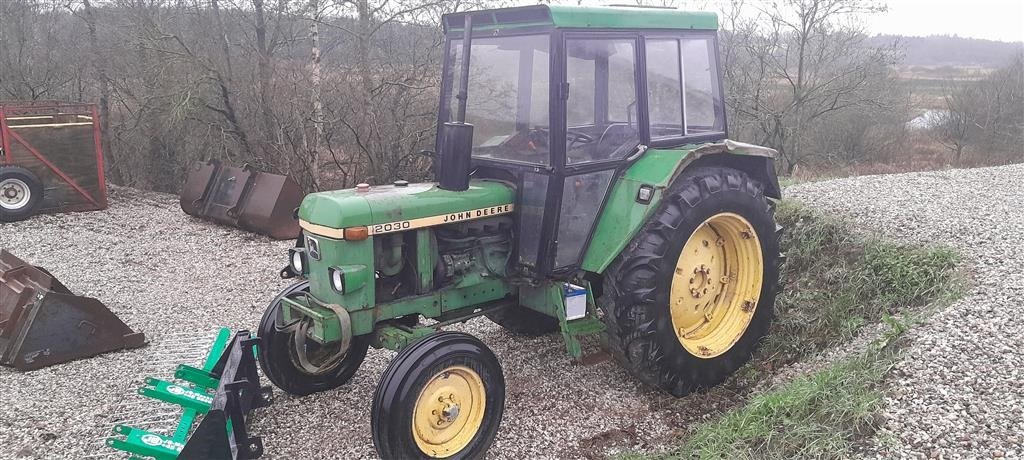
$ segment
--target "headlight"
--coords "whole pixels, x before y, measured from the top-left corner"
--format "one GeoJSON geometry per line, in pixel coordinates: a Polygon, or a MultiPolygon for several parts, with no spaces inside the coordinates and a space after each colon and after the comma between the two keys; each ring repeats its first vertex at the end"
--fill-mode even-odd
{"type": "Polygon", "coordinates": [[[332,288],[336,291],[340,293],[344,293],[344,273],[341,269],[335,268],[331,268],[329,271],[332,288]]]}
{"type": "Polygon", "coordinates": [[[290,250],[290,264],[291,268],[295,273],[300,274],[305,274],[306,264],[305,251],[300,248],[294,248],[290,250]]]}

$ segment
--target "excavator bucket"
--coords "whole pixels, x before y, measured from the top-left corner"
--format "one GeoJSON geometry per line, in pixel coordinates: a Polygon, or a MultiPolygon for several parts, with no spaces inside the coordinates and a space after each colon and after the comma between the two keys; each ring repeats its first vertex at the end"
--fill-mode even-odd
{"type": "Polygon", "coordinates": [[[26,371],[126,348],[136,348],[146,345],[144,334],[134,332],[101,302],[93,298],[77,296],[44,269],[30,265],[4,250],[0,250],[0,364],[26,371]]]}
{"type": "Polygon", "coordinates": [[[204,164],[198,162],[192,168],[181,193],[180,204],[184,212],[190,215],[266,235],[276,239],[295,239],[299,234],[300,230],[294,211],[299,205],[303,197],[303,192],[297,184],[286,176],[256,171],[247,165],[240,168],[223,165],[212,160],[204,164]]]}
{"type": "Polygon", "coordinates": [[[157,433],[118,424],[106,443],[109,447],[133,454],[133,458],[148,457],[160,460],[185,459],[221,459],[230,460],[259,458],[264,451],[259,436],[250,436],[246,428],[247,415],[254,409],[269,406],[272,401],[271,387],[261,386],[254,353],[258,340],[247,331],[239,331],[232,336],[229,329],[221,329],[201,369],[181,364],[175,372],[175,382],[149,378],[139,392],[144,396],[180,406],[184,413],[172,434],[157,433]],[[193,428],[194,422],[201,416],[201,422],[193,428]]]}

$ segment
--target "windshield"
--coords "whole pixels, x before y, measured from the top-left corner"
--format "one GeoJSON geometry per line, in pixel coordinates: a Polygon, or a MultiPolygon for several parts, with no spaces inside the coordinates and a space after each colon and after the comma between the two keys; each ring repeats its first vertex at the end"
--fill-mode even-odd
{"type": "MultiPolygon", "coordinates": [[[[548,164],[549,159],[549,40],[547,35],[513,36],[477,38],[472,39],[466,122],[474,125],[473,156],[480,157],[548,164]]],[[[447,121],[453,121],[459,104],[455,96],[459,91],[458,77],[462,63],[462,39],[452,39],[449,46],[448,59],[452,64],[445,77],[451,90],[446,92],[447,121]]]]}

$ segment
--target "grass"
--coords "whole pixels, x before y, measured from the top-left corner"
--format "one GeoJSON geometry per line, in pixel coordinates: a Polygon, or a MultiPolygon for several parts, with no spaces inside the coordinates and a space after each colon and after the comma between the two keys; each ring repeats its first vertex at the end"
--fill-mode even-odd
{"type": "Polygon", "coordinates": [[[883,351],[878,351],[838,362],[810,375],[800,377],[776,390],[755,396],[742,407],[713,422],[701,425],[682,447],[671,453],[667,458],[734,459],[830,458],[842,457],[844,452],[849,452],[855,439],[874,432],[878,423],[876,414],[882,406],[882,395],[878,387],[892,361],[891,355],[883,351]]]}
{"type": "Polygon", "coordinates": [[[782,274],[783,290],[776,302],[777,317],[757,356],[734,378],[755,383],[779,368],[850,340],[865,324],[882,322],[890,326],[880,341],[863,353],[840,361],[751,398],[719,418],[696,426],[694,430],[680,439],[680,446],[658,458],[678,459],[701,458],[848,458],[855,443],[877,429],[877,414],[882,406],[881,384],[898,355],[898,340],[915,316],[924,313],[924,307],[950,301],[962,294],[963,281],[956,270],[960,257],[949,248],[910,246],[858,235],[842,220],[824,216],[796,202],[784,201],[777,207],[777,221],[786,228],[781,244],[788,258],[782,274]]]}
{"type": "Polygon", "coordinates": [[[781,244],[787,259],[782,275],[782,291],[776,301],[777,316],[772,329],[763,345],[757,362],[770,370],[793,362],[848,340],[865,324],[878,322],[897,313],[915,311],[926,305],[955,298],[961,293],[962,285],[955,268],[959,261],[959,255],[949,248],[938,246],[922,247],[900,244],[855,234],[841,219],[824,216],[796,202],[782,201],[777,209],[777,220],[785,229],[781,244]]]}

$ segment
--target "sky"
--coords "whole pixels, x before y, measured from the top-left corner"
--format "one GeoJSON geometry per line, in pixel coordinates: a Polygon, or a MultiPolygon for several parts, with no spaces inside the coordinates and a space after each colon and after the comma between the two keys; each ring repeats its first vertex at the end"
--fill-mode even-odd
{"type": "MultiPolygon", "coordinates": [[[[874,34],[895,34],[907,36],[952,35],[993,40],[1017,42],[1024,41],[1024,0],[875,0],[888,7],[888,11],[867,15],[862,18],[868,32],[874,34]]],[[[645,4],[667,4],[685,9],[715,9],[718,4],[725,4],[729,0],[645,0],[645,4]]],[[[581,3],[587,5],[633,4],[637,0],[548,0],[556,3],[571,4],[581,3]]],[[[748,4],[759,2],[770,3],[770,0],[746,0],[748,4]]],[[[530,4],[532,0],[513,0],[513,3],[530,4]]]]}
{"type": "Polygon", "coordinates": [[[1024,41],[1024,0],[887,0],[888,11],[863,18],[869,32],[915,36],[954,34],[963,37],[979,38],[1003,41],[1024,41]]]}

